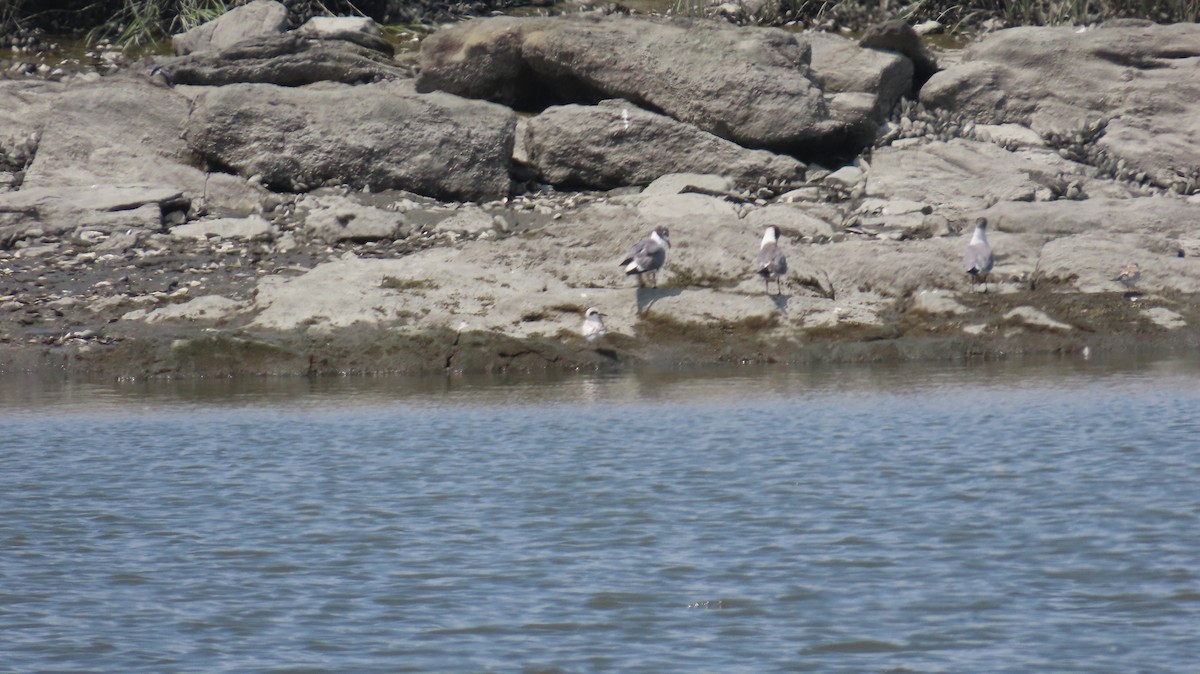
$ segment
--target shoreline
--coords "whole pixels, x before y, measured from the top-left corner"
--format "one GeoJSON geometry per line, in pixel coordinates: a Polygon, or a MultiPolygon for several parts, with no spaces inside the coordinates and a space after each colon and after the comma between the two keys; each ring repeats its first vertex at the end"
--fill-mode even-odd
{"type": "Polygon", "coordinates": [[[1128,357],[1159,359],[1192,356],[1200,347],[1200,332],[1189,329],[1147,331],[1146,325],[1121,332],[1060,331],[998,320],[1011,334],[973,337],[954,332],[949,323],[929,322],[915,330],[912,316],[886,328],[889,332],[907,324],[909,334],[868,334],[849,339],[831,335],[799,339],[773,334],[734,331],[730,327],[668,324],[629,335],[613,335],[600,345],[591,345],[573,334],[519,339],[493,333],[437,331],[407,333],[373,326],[358,326],[323,335],[167,328],[133,334],[121,330],[107,331],[98,339],[69,338],[58,344],[0,344],[0,378],[30,378],[129,381],[279,378],[337,378],[342,377],[528,375],[580,372],[684,371],[692,368],[758,366],[787,368],[925,364],[958,364],[1046,359],[1102,360],[1128,357]]]}

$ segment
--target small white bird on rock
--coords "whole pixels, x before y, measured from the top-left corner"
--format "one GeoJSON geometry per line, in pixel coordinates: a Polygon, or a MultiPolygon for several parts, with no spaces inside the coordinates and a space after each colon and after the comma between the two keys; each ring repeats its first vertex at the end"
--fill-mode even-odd
{"type": "Polygon", "coordinates": [[[603,315],[596,307],[590,307],[586,310],[584,320],[581,329],[582,336],[590,343],[594,343],[598,342],[604,338],[607,332],[606,326],[603,321],[603,315]]]}
{"type": "Polygon", "coordinates": [[[778,240],[780,232],[779,228],[775,226],[768,226],[763,237],[759,251],[754,261],[755,272],[764,278],[765,288],[769,294],[769,279],[776,278],[778,294],[782,295],[781,279],[787,272],[787,262],[785,256],[778,246],[778,240]]]}
{"type": "Polygon", "coordinates": [[[632,246],[626,258],[621,262],[627,275],[638,275],[639,287],[643,286],[642,274],[650,274],[655,288],[657,285],[657,271],[662,268],[666,258],[667,250],[670,246],[668,228],[663,226],[655,227],[650,234],[632,246]]]}
{"type": "Polygon", "coordinates": [[[986,232],[988,224],[986,218],[981,217],[976,220],[974,233],[964,252],[962,263],[963,271],[971,276],[973,289],[976,283],[984,283],[984,293],[987,289],[986,280],[994,265],[994,255],[986,237],[986,232]]]}

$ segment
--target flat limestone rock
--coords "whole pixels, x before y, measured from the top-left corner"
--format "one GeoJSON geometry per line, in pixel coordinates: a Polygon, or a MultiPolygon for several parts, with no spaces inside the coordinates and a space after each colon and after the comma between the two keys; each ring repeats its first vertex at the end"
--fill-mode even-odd
{"type": "Polygon", "coordinates": [[[201,220],[173,227],[169,232],[172,237],[185,239],[202,240],[212,237],[222,239],[254,239],[271,238],[272,230],[270,223],[260,216],[255,215],[244,218],[220,218],[201,220]]]}
{"type": "Polygon", "coordinates": [[[56,100],[54,110],[43,130],[37,152],[26,176],[24,188],[102,184],[149,183],[171,185],[197,195],[203,193],[205,175],[178,132],[190,113],[190,104],[186,97],[168,88],[156,86],[136,77],[101,81],[76,87],[56,100]]]}
{"type": "Polygon", "coordinates": [[[405,216],[396,212],[361,204],[347,197],[321,195],[306,197],[298,202],[297,207],[309,210],[305,220],[305,228],[312,234],[329,243],[344,241],[364,242],[371,241],[389,241],[402,236],[405,228],[405,216]]]}
{"type": "Polygon", "coordinates": [[[126,315],[124,320],[142,320],[148,323],[177,322],[209,322],[216,323],[230,319],[246,311],[247,307],[244,303],[219,295],[204,295],[182,303],[168,305],[140,314],[126,315]]]}
{"type": "Polygon", "coordinates": [[[969,309],[955,299],[953,294],[945,290],[924,290],[915,294],[910,310],[921,313],[932,315],[960,315],[968,313],[969,309]]]}
{"type": "Polygon", "coordinates": [[[1022,27],[993,32],[966,50],[961,63],[933,76],[921,91],[920,98],[928,107],[949,109],[982,124],[1018,123],[1029,127],[1041,136],[1055,135],[1069,139],[1099,123],[1103,129],[1094,143],[1127,164],[1129,171],[1144,171],[1154,183],[1169,188],[1200,172],[1200,119],[1195,102],[1200,100],[1200,24],[1146,25],[1113,25],[1080,31],[1073,27],[1022,27]]]}
{"type": "Polygon", "coordinates": [[[1155,324],[1168,330],[1174,330],[1186,327],[1187,323],[1186,319],[1178,313],[1164,307],[1153,307],[1147,309],[1142,312],[1145,316],[1155,324]]]}
{"type": "Polygon", "coordinates": [[[1072,182],[1078,183],[1084,193],[1092,196],[1135,195],[1131,188],[1115,183],[1096,180],[1090,167],[1070,161],[1047,149],[1024,149],[1011,151],[990,143],[961,139],[948,141],[931,141],[902,147],[888,146],[874,151],[867,176],[865,194],[870,199],[916,201],[937,205],[933,212],[953,220],[984,209],[995,203],[1047,201],[1059,198],[1072,182]]]}
{"type": "Polygon", "coordinates": [[[162,224],[162,213],[169,210],[187,209],[189,201],[178,188],[156,185],[88,185],[80,186],[32,187],[13,192],[0,192],[0,247],[24,238],[32,231],[40,235],[60,235],[82,228],[110,231],[129,229],[158,230],[162,224]]]}
{"type": "Polygon", "coordinates": [[[1044,312],[1031,306],[1020,306],[1011,310],[1004,315],[1004,319],[1030,328],[1066,332],[1075,329],[1071,325],[1054,319],[1044,312]]]}

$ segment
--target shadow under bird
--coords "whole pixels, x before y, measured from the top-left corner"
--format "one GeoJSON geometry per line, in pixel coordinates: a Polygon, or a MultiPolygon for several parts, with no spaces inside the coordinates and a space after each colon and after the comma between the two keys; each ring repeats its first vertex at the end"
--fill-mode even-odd
{"type": "Polygon", "coordinates": [[[777,281],[777,294],[782,295],[781,280],[788,270],[786,258],[778,245],[780,231],[777,226],[768,226],[764,234],[759,251],[754,260],[755,273],[764,277],[765,291],[769,294],[769,282],[772,277],[777,281]]]}
{"type": "Polygon", "coordinates": [[[669,239],[669,231],[667,227],[660,226],[653,229],[650,234],[632,246],[629,250],[628,256],[621,262],[627,275],[638,275],[639,287],[643,286],[642,274],[650,274],[654,287],[657,287],[657,271],[662,268],[666,258],[667,250],[670,246],[669,239]]]}
{"type": "Polygon", "coordinates": [[[603,315],[596,307],[590,307],[586,310],[584,320],[581,329],[582,336],[590,343],[594,343],[598,342],[604,338],[607,332],[606,326],[603,321],[603,315]]]}
{"type": "Polygon", "coordinates": [[[986,233],[988,224],[986,218],[981,217],[976,220],[974,233],[963,254],[962,265],[964,272],[971,276],[973,289],[976,283],[984,283],[984,292],[987,292],[986,278],[994,265],[994,254],[987,240],[986,233]]]}

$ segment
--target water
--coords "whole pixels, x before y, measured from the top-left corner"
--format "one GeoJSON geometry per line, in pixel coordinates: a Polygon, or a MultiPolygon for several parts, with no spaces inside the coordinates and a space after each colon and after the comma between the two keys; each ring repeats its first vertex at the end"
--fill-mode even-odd
{"type": "Polygon", "coordinates": [[[1200,386],[1196,364],[1172,362],[1131,365],[1064,364],[656,373],[521,380],[359,380],[55,386],[8,379],[0,392],[0,672],[592,672],[1196,672],[1200,655],[1200,386]]]}

